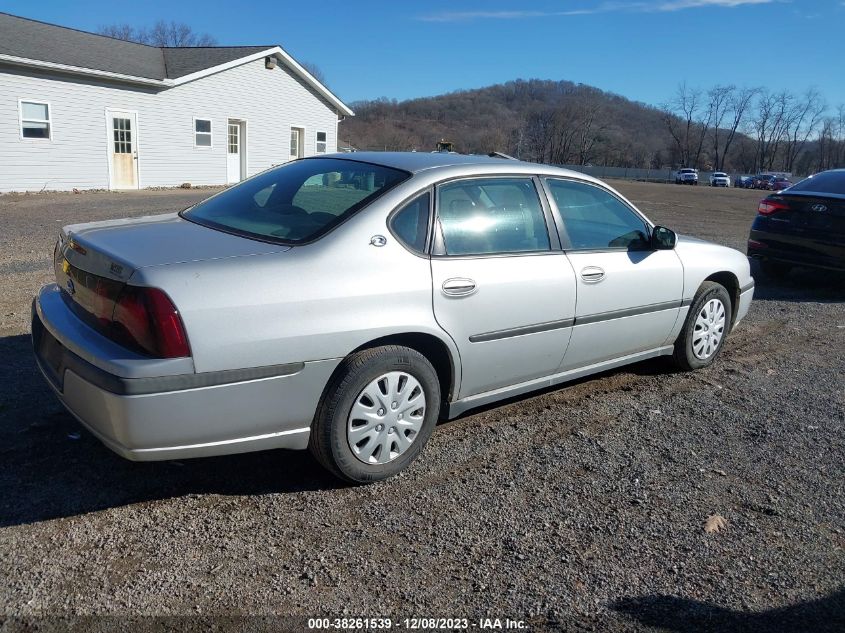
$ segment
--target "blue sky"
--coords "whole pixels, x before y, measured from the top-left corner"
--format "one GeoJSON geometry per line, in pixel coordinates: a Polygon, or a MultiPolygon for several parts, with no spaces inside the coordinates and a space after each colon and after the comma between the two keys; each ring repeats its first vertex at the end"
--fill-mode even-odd
{"type": "Polygon", "coordinates": [[[680,81],[707,88],[719,82],[800,91],[816,86],[832,106],[845,102],[845,0],[645,0],[634,2],[598,0],[461,0],[418,2],[371,0],[323,0],[308,2],[214,2],[147,0],[143,2],[28,0],[0,0],[2,11],[86,30],[114,22],[145,26],[161,17],[187,22],[197,30],[214,35],[222,45],[279,43],[298,59],[313,62],[322,69],[331,88],[347,102],[384,96],[402,99],[494,84],[517,78],[563,79],[584,83],[656,106],[669,98],[680,81]]]}

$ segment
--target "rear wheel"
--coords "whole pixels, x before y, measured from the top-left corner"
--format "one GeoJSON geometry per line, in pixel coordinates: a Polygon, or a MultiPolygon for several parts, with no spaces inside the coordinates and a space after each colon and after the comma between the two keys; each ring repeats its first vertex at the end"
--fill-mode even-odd
{"type": "Polygon", "coordinates": [[[673,357],[677,365],[684,370],[694,370],[709,366],[719,354],[730,328],[732,309],[730,297],[726,289],[718,283],[705,281],[697,291],[683,328],[676,342],[673,357]]]}
{"type": "Polygon", "coordinates": [[[435,428],[440,408],[440,387],[438,377],[430,362],[417,351],[402,346],[385,346],[356,352],[342,362],[326,389],[312,425],[309,448],[318,461],[337,476],[355,483],[378,481],[395,475],[416,459],[435,428]]]}

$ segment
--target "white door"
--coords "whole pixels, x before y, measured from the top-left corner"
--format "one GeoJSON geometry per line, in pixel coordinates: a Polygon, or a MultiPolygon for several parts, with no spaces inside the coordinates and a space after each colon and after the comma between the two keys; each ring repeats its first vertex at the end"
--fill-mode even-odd
{"type": "Polygon", "coordinates": [[[227,184],[240,182],[243,178],[243,139],[241,126],[241,122],[229,121],[228,125],[227,144],[227,184]]]}
{"type": "Polygon", "coordinates": [[[294,160],[298,158],[302,158],[304,155],[304,129],[302,128],[292,127],[290,137],[290,160],[294,160]]]}
{"type": "Polygon", "coordinates": [[[552,374],[560,364],[569,341],[575,306],[575,284],[574,273],[565,254],[551,247],[544,211],[531,178],[493,177],[461,180],[438,187],[437,210],[441,244],[435,248],[442,254],[433,254],[431,261],[435,318],[452,337],[460,350],[462,373],[459,397],[462,398],[552,374]]]}
{"type": "Polygon", "coordinates": [[[577,302],[572,337],[561,368],[567,370],[663,346],[679,315],[683,293],[683,267],[674,250],[655,250],[650,247],[650,229],[638,213],[609,191],[597,185],[574,180],[548,179],[547,184],[562,220],[561,238],[575,274],[577,285],[577,302]]]}
{"type": "Polygon", "coordinates": [[[128,111],[108,110],[107,115],[109,131],[110,189],[138,189],[137,113],[128,111]]]}

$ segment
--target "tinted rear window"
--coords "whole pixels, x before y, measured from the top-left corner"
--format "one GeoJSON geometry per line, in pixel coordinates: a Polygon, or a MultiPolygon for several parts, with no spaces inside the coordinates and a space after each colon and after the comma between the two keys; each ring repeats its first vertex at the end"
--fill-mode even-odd
{"type": "Polygon", "coordinates": [[[292,243],[308,242],[319,237],[393,187],[410,177],[409,173],[382,166],[347,160],[326,158],[300,160],[265,172],[241,183],[183,212],[185,218],[216,229],[265,240],[292,243]]]}
{"type": "Polygon", "coordinates": [[[830,171],[820,173],[801,181],[790,188],[790,191],[805,191],[845,195],[845,171],[830,171]]]}

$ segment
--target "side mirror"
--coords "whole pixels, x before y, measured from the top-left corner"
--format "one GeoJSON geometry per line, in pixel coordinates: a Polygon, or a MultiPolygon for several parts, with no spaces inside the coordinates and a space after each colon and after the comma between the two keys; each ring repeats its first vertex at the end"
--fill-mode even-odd
{"type": "Polygon", "coordinates": [[[655,226],[652,231],[651,238],[651,247],[655,250],[671,250],[675,248],[677,241],[677,236],[675,232],[663,226],[655,226]]]}

